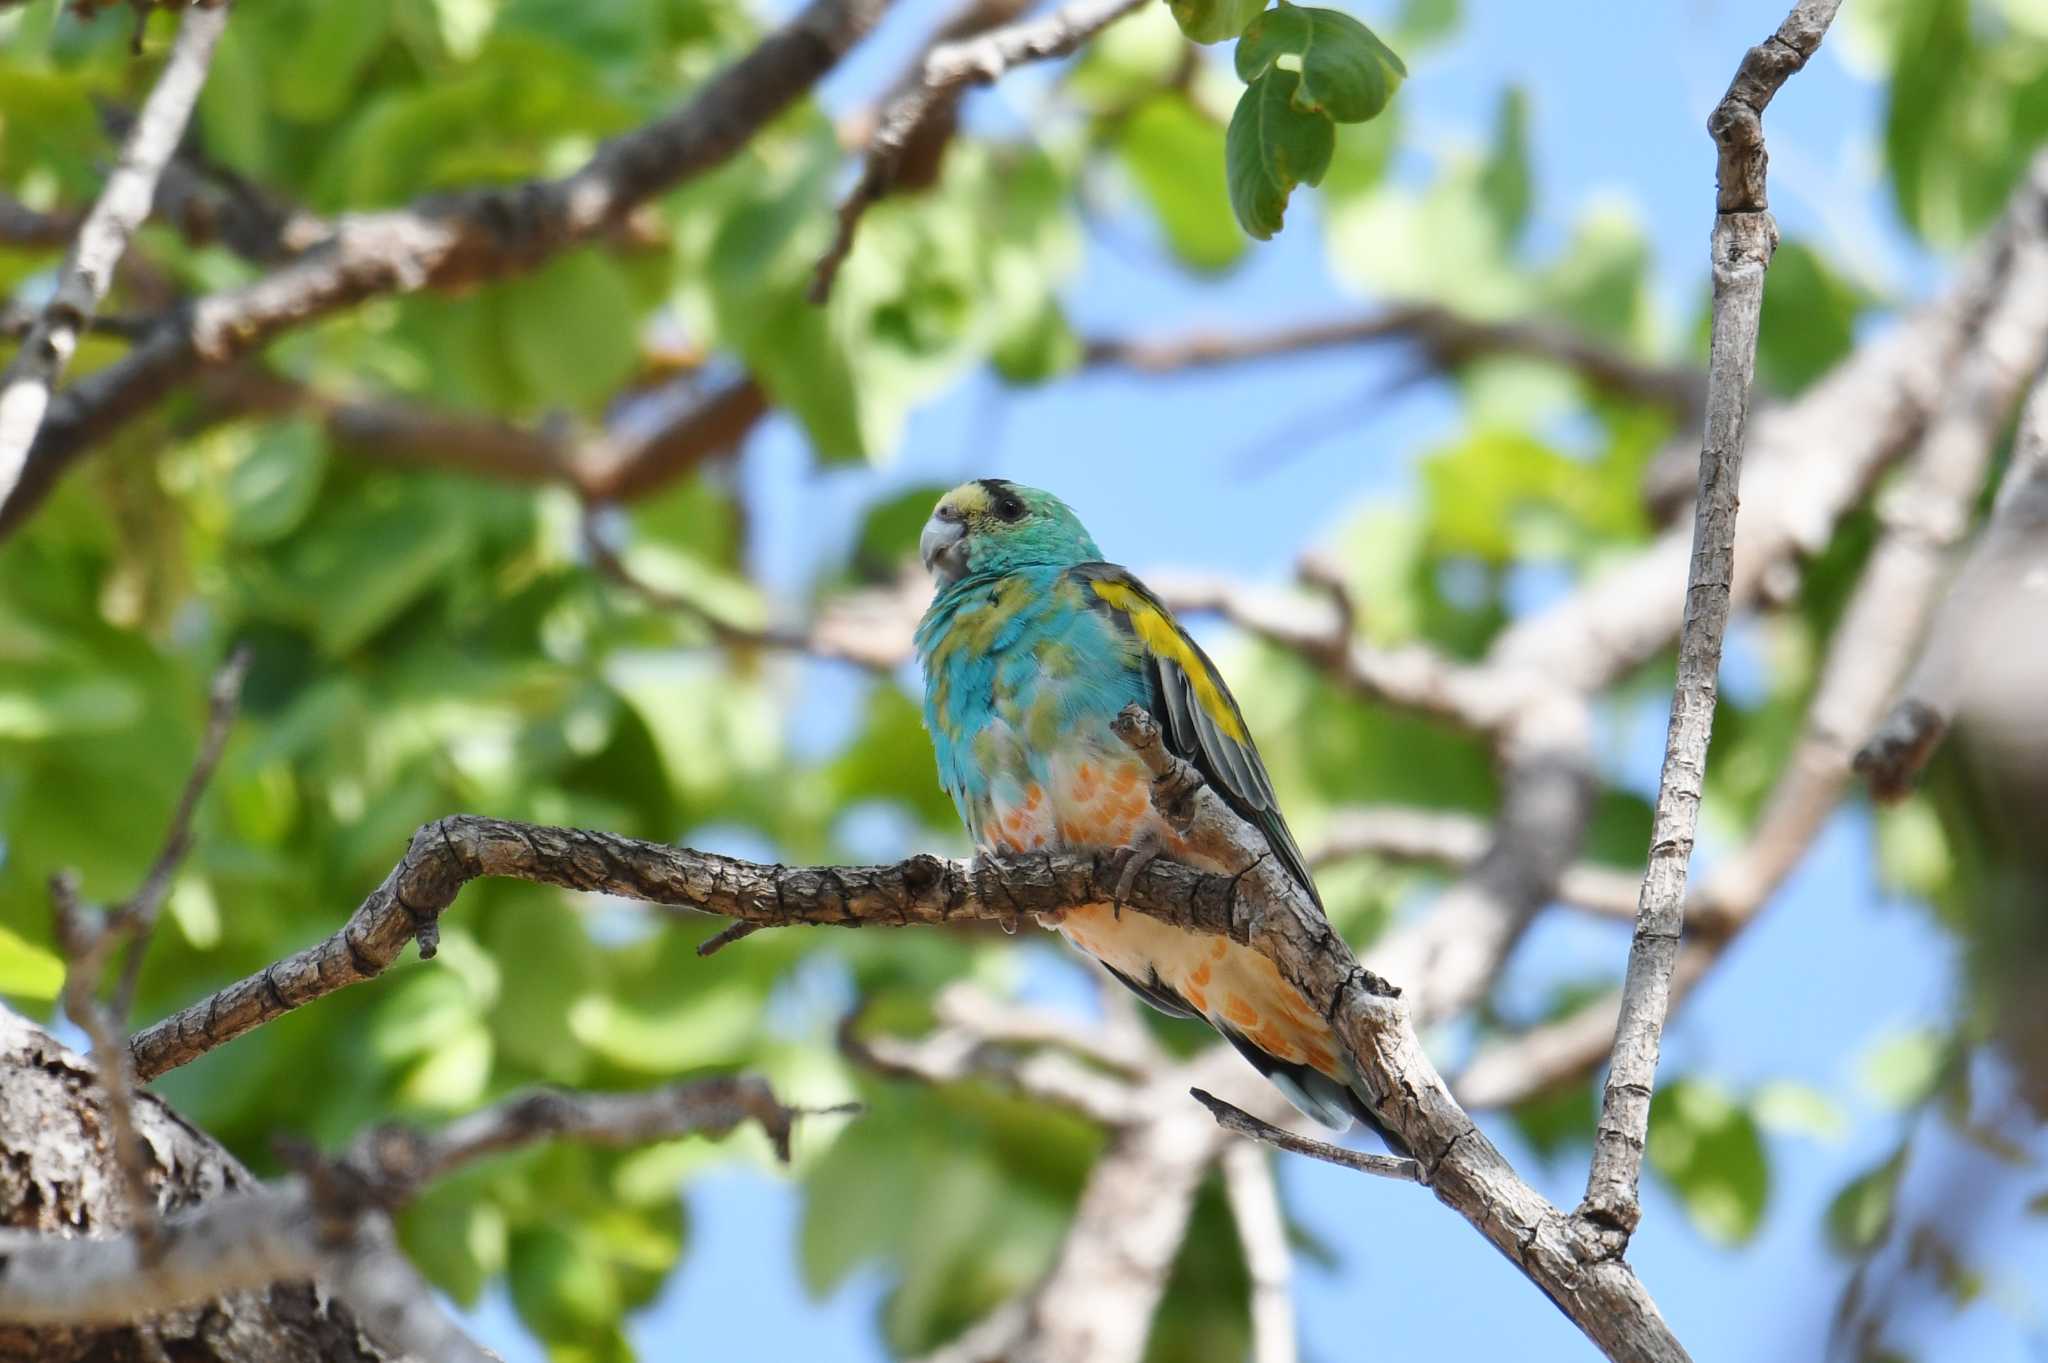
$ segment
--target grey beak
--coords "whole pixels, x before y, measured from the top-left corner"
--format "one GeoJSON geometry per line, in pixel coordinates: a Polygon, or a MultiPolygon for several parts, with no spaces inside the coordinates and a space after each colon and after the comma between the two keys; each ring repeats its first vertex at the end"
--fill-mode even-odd
{"type": "Polygon", "coordinates": [[[919,551],[924,566],[943,587],[959,579],[965,567],[962,551],[966,525],[959,520],[934,514],[927,522],[920,536],[919,551]]]}

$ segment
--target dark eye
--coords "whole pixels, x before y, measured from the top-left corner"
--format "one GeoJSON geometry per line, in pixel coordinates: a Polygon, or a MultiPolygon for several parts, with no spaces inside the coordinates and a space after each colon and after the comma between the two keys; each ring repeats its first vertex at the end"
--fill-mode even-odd
{"type": "Polygon", "coordinates": [[[1003,493],[996,499],[993,509],[996,516],[1006,522],[1014,522],[1019,520],[1025,515],[1026,507],[1022,500],[1013,493],[1003,493]]]}

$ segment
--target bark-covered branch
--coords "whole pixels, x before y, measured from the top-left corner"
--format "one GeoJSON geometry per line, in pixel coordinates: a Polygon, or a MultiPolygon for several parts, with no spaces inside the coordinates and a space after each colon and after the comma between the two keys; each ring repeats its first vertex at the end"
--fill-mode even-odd
{"type": "MultiPolygon", "coordinates": [[[[484,1357],[445,1322],[391,1240],[388,1216],[434,1180],[481,1158],[548,1140],[615,1146],[643,1144],[695,1133],[721,1136],[745,1120],[758,1123],[785,1159],[796,1109],[787,1108],[760,1079],[735,1077],[692,1081],[638,1093],[582,1093],[548,1090],[519,1095],[429,1131],[390,1125],[369,1132],[339,1161],[272,1184],[258,1185],[220,1154],[209,1156],[229,1171],[224,1182],[163,1221],[159,1250],[152,1250],[132,1232],[75,1239],[55,1226],[0,1232],[0,1322],[23,1326],[118,1326],[195,1307],[215,1298],[311,1279],[331,1283],[376,1335],[421,1358],[484,1357]]],[[[0,1013],[1,1063],[22,1065],[26,1050],[45,1068],[77,1065],[13,1016],[0,1013]]],[[[0,1149],[27,1168],[38,1153],[0,1125],[0,1149]]],[[[168,1112],[146,1098],[153,1151],[168,1112]]],[[[175,1140],[199,1141],[186,1127],[175,1140]]]]}
{"type": "Polygon", "coordinates": [[[1661,1039],[1684,914],[1686,881],[1697,824],[1716,699],[1722,645],[1731,605],[1738,495],[1766,272],[1779,237],[1767,206],[1761,114],[1775,93],[1815,52],[1841,0],[1800,0],[1774,35],[1748,52],[1707,125],[1719,149],[1717,214],[1711,241],[1713,311],[1707,407],[1684,617],[1665,757],[1653,814],[1649,856],[1621,998],[1619,1016],[1580,1219],[1613,1235],[1617,1252],[1639,1221],[1638,1187],[1661,1039]]]}
{"type": "MultiPolygon", "coordinates": [[[[470,878],[499,875],[773,924],[882,925],[939,924],[975,917],[1014,920],[1115,897],[1124,867],[1110,854],[1027,855],[963,864],[920,855],[888,867],[780,867],[597,833],[459,816],[425,826],[395,869],[334,936],[141,1033],[131,1044],[139,1075],[155,1076],[304,1003],[381,972],[416,934],[431,951],[440,914],[470,878]]],[[[1377,1115],[1416,1153],[1428,1184],[1538,1284],[1605,1351],[1613,1358],[1670,1360],[1686,1357],[1629,1267],[1600,1253],[1516,1174],[1458,1106],[1422,1051],[1393,987],[1365,971],[1299,886],[1264,854],[1261,839],[1162,747],[1150,719],[1134,707],[1119,720],[1119,728],[1155,772],[1154,800],[1190,845],[1242,868],[1231,875],[1196,872],[1162,859],[1145,866],[1130,885],[1125,906],[1199,932],[1224,935],[1262,951],[1332,1024],[1377,1101],[1377,1115]]],[[[1153,1151],[1143,1165],[1161,1168],[1153,1151]]]]}
{"type": "MultiPolygon", "coordinates": [[[[1686,907],[1687,937],[1674,968],[1673,999],[1685,997],[1794,869],[1848,789],[1853,748],[1877,723],[1910,664],[1922,624],[1940,592],[1945,555],[1967,525],[2000,435],[2023,386],[2048,354],[2048,236],[2031,224],[2027,231],[1999,234],[2000,288],[1990,313],[1976,321],[1970,345],[1947,371],[1943,401],[1896,489],[1878,505],[1879,537],[1830,640],[1799,739],[1764,804],[1748,840],[1720,863],[1686,907]]],[[[1481,1050],[1458,1080],[1457,1092],[1475,1107],[1508,1104],[1589,1073],[1608,1056],[1619,1000],[1610,994],[1567,1016],[1481,1050]]],[[[2033,206],[2035,225],[2048,207],[2048,157],[2038,162],[2014,202],[2033,206]]]]}
{"type": "Polygon", "coordinates": [[[1086,344],[1083,361],[1092,366],[1121,367],[1152,375],[1380,343],[1406,343],[1419,349],[1433,368],[1456,371],[1480,359],[1503,356],[1542,360],[1579,375],[1594,391],[1665,407],[1681,420],[1695,420],[1704,409],[1705,375],[1689,367],[1645,362],[1569,326],[1541,319],[1492,320],[1467,315],[1434,302],[1400,304],[1365,316],[1297,324],[1261,332],[1201,332],[1165,339],[1095,338],[1086,344]]]}
{"type": "Polygon", "coordinates": [[[51,404],[12,493],[0,507],[0,535],[17,528],[76,457],[201,370],[245,356],[285,333],[377,296],[430,289],[452,289],[536,268],[556,254],[609,233],[644,202],[724,163],[758,131],[814,85],[875,22],[889,0],[815,0],[711,81],[681,110],[604,143],[585,165],[561,179],[427,197],[405,208],[344,217],[327,242],[249,284],[202,297],[164,322],[119,361],[75,384],[51,404]]]}
{"type": "MultiPolygon", "coordinates": [[[[1990,517],[1956,574],[1902,695],[1855,756],[1855,766],[1880,799],[1899,799],[1909,792],[1956,717],[1959,703],[1983,675],[1982,666],[2003,650],[2028,646],[2027,630],[2008,630],[2027,614],[2014,608],[2016,594],[2024,593],[2048,550],[2048,383],[2037,383],[2020,419],[2012,454],[1990,517]]],[[[1953,527],[1952,519],[1929,527],[1932,552],[1944,548],[1940,531],[1953,527]]]]}
{"type": "Polygon", "coordinates": [[[115,270],[134,232],[148,215],[161,175],[176,149],[205,81],[213,51],[229,15],[225,0],[187,8],[169,58],[122,145],[118,161],[97,201],[79,226],[76,241],[58,276],[55,290],[35,318],[16,358],[0,378],[0,509],[7,504],[20,481],[56,389],[84,331],[111,287],[115,270]]]}
{"type": "MultiPolygon", "coordinates": [[[[40,1245],[76,1235],[119,1236],[134,1224],[98,1107],[95,1067],[0,1005],[0,1149],[0,1238],[40,1245]]],[[[281,1282],[116,1325],[0,1323],[0,1356],[60,1363],[167,1355],[188,1363],[324,1363],[339,1356],[374,1363],[397,1356],[366,1335],[349,1302],[305,1280],[281,1282]]],[[[138,1094],[134,1118],[149,1158],[156,1209],[174,1220],[198,1206],[252,1194],[261,1187],[236,1160],[150,1094],[138,1094]]]]}

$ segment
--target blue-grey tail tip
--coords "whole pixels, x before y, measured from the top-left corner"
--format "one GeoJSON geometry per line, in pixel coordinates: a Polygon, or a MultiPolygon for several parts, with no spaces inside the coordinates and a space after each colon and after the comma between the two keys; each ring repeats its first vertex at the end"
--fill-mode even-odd
{"type": "Polygon", "coordinates": [[[1266,1077],[1297,1110],[1332,1132],[1341,1133],[1350,1130],[1354,1123],[1352,1107],[1354,1101],[1348,1091],[1326,1076],[1312,1069],[1299,1069],[1292,1072],[1276,1068],[1268,1072],[1266,1077]]]}

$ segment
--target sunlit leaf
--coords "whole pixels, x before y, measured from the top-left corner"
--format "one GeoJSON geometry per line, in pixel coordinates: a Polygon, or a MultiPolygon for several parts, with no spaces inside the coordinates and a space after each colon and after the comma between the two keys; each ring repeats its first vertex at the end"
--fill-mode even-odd
{"type": "Polygon", "coordinates": [[[1903,1109],[1916,1105],[1930,1095],[1948,1062],[1951,1046],[1946,1038],[1930,1030],[1918,1029],[1894,1033],[1865,1054],[1859,1063],[1859,1077],[1866,1092],[1885,1105],[1903,1109]]]}
{"type": "Polygon", "coordinates": [[[1168,0],[1168,7],[1181,30],[1188,38],[1201,43],[1214,43],[1237,37],[1251,20],[1264,8],[1267,0],[1168,0]]]}
{"type": "Polygon", "coordinates": [[[1147,101],[1124,122],[1118,145],[1119,155],[1153,211],[1171,249],[1186,264],[1200,270],[1219,270],[1235,262],[1245,250],[1244,237],[1232,224],[1225,181],[1225,130],[1181,95],[1169,93],[1147,101]]]}
{"type": "Polygon", "coordinates": [[[1760,1225],[1771,1187],[1766,1152],[1754,1117],[1724,1089],[1707,1079],[1681,1078],[1659,1086],[1653,1099],[1648,1150],[1649,1165],[1672,1186],[1696,1228],[1709,1240],[1728,1246],[1751,1239],[1760,1225]]]}
{"type": "Polygon", "coordinates": [[[1832,1144],[1841,1141],[1848,1131],[1848,1121],[1840,1104],[1827,1094],[1809,1085],[1790,1080],[1774,1080],[1761,1085],[1751,1096],[1750,1105],[1758,1123],[1767,1131],[1805,1137],[1819,1142],[1832,1144]]]}
{"type": "Polygon", "coordinates": [[[535,397],[544,403],[578,406],[596,403],[617,393],[638,360],[638,307],[619,267],[599,252],[583,251],[562,255],[538,272],[503,287],[500,302],[507,332],[504,340],[513,363],[535,397]]]}
{"type": "Polygon", "coordinates": [[[64,960],[54,952],[31,942],[0,924],[0,994],[31,1000],[46,1000],[55,998],[62,988],[66,974],[64,960]]]}

